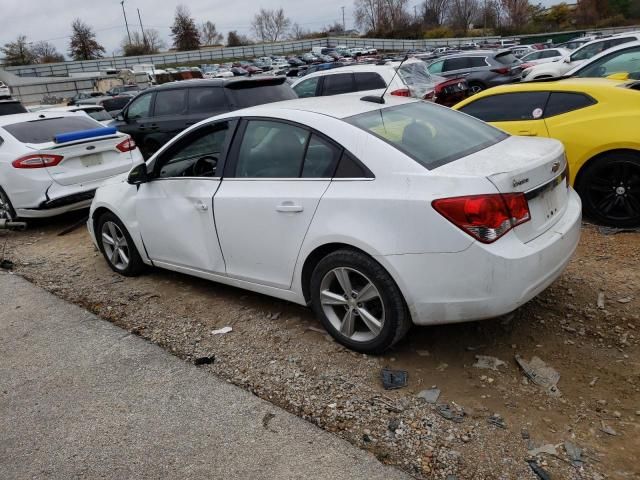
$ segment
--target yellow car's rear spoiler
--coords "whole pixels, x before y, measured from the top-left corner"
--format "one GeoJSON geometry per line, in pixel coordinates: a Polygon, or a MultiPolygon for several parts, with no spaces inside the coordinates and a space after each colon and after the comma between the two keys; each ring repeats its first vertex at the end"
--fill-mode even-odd
{"type": "Polygon", "coordinates": [[[606,78],[615,80],[619,80],[624,81],[629,80],[629,73],[627,72],[617,72],[606,77],[606,78]]]}

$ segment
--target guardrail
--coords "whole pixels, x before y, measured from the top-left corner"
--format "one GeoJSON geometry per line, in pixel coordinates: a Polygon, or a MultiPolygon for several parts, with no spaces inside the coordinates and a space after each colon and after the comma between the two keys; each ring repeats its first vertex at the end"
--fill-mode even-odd
{"type": "MultiPolygon", "coordinates": [[[[494,37],[496,36],[412,40],[406,39],[390,39],[347,37],[331,37],[234,47],[204,48],[199,50],[130,57],[117,57],[94,60],[20,66],[11,66],[3,67],[6,71],[22,76],[68,76],[74,73],[104,71],[114,69],[118,70],[130,68],[138,64],[153,64],[158,67],[169,65],[190,64],[195,62],[204,63],[216,62],[225,59],[237,59],[286,54],[296,52],[309,51],[313,47],[344,45],[350,47],[371,47],[380,50],[395,51],[438,46],[454,46],[469,42],[477,42],[532,38],[544,35],[552,36],[562,34],[583,34],[586,30],[578,30],[571,32],[550,32],[541,34],[523,35],[512,37],[494,37]]],[[[589,33],[613,34],[640,29],[638,26],[629,27],[611,28],[587,31],[589,33]]]]}

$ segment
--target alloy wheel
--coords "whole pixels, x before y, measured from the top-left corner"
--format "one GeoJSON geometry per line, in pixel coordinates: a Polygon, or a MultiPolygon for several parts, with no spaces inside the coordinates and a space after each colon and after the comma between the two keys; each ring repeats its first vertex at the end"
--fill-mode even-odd
{"type": "Polygon", "coordinates": [[[338,267],[327,272],[320,283],[320,300],[321,306],[327,318],[336,331],[348,339],[358,342],[367,342],[376,338],[382,330],[385,319],[385,310],[381,295],[374,283],[362,273],[352,268],[338,267]]]}
{"type": "Polygon", "coordinates": [[[617,222],[625,222],[640,221],[640,166],[636,163],[624,160],[619,160],[598,168],[592,175],[586,188],[589,203],[604,217],[617,222]]]}
{"type": "Polygon", "coordinates": [[[8,200],[5,196],[3,192],[0,192],[0,219],[8,220],[9,221],[13,220],[12,215],[11,206],[8,200]]]}
{"type": "Polygon", "coordinates": [[[127,239],[119,226],[114,221],[108,221],[103,224],[101,233],[102,237],[102,243],[106,256],[111,264],[118,270],[124,270],[128,267],[130,260],[130,250],[127,239]]]}

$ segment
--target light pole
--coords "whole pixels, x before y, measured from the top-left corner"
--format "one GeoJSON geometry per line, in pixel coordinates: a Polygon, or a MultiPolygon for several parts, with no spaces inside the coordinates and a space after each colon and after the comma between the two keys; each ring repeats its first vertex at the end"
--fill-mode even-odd
{"type": "Polygon", "coordinates": [[[120,2],[122,7],[124,19],[128,37],[129,43],[130,45],[132,42],[131,37],[128,25],[126,14],[124,6],[124,1],[126,0],[121,0],[121,2],[120,2]]]}
{"type": "Polygon", "coordinates": [[[343,33],[346,33],[345,15],[345,6],[343,6],[341,7],[342,13],[342,17],[343,29],[343,33]]]}

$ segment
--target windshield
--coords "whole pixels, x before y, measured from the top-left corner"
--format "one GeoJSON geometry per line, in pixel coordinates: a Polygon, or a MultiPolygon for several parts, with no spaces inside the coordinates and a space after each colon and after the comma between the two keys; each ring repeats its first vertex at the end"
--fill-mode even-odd
{"type": "Polygon", "coordinates": [[[19,141],[24,143],[37,144],[52,142],[56,135],[98,128],[102,126],[90,118],[83,116],[67,117],[51,118],[5,125],[4,129],[19,141]]]}
{"type": "Polygon", "coordinates": [[[574,74],[578,77],[605,77],[617,73],[628,73],[632,77],[640,71],[640,47],[635,47],[612,53],[590,63],[574,74]]]}
{"type": "Polygon", "coordinates": [[[232,97],[232,101],[238,108],[242,108],[297,98],[297,95],[289,85],[284,83],[277,85],[259,85],[242,88],[226,88],[226,92],[232,97]]]}
{"type": "Polygon", "coordinates": [[[86,112],[89,116],[95,120],[100,121],[112,120],[111,116],[107,111],[103,110],[88,110],[90,111],[86,111],[86,112]]]}
{"type": "Polygon", "coordinates": [[[346,121],[368,132],[385,141],[411,157],[427,169],[433,169],[486,148],[507,138],[507,134],[478,120],[450,109],[424,102],[415,102],[399,106],[384,108],[347,118],[346,121]]]}

